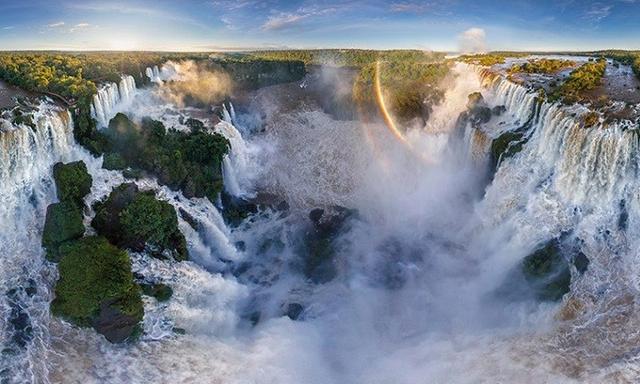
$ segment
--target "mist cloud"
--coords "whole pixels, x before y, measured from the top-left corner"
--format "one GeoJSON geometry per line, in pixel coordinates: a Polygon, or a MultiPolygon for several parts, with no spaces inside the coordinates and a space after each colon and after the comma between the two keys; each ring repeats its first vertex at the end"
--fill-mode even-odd
{"type": "Polygon", "coordinates": [[[487,48],[486,41],[486,34],[484,29],[475,27],[465,30],[459,37],[459,51],[465,53],[477,53],[486,52],[487,48]]]}

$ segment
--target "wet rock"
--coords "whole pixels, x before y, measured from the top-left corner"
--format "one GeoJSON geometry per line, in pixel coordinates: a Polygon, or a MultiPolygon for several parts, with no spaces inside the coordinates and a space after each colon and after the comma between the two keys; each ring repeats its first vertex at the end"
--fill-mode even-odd
{"type": "Polygon", "coordinates": [[[288,211],[290,208],[288,202],[283,200],[278,204],[276,206],[276,210],[283,212],[288,211]]]}
{"type": "Polygon", "coordinates": [[[171,287],[165,284],[157,283],[155,284],[142,284],[141,286],[143,294],[149,296],[155,297],[157,301],[162,302],[167,301],[173,296],[173,291],[171,287]]]}
{"type": "Polygon", "coordinates": [[[562,255],[559,241],[554,239],[535,251],[524,259],[522,265],[522,270],[527,281],[537,297],[541,300],[556,301],[560,300],[569,290],[571,275],[567,259],[562,255]]]}
{"type": "Polygon", "coordinates": [[[125,341],[135,339],[141,330],[139,323],[141,321],[138,317],[129,315],[120,310],[114,301],[108,301],[100,304],[99,312],[96,318],[92,321],[92,325],[97,332],[103,335],[106,339],[112,343],[121,343],[125,341]]]}
{"type": "Polygon", "coordinates": [[[305,276],[315,283],[324,283],[333,280],[337,274],[337,267],[335,263],[335,240],[339,234],[347,229],[347,225],[350,219],[355,216],[356,212],[340,206],[333,206],[326,209],[319,208],[312,210],[309,214],[309,218],[312,224],[311,229],[305,234],[304,264],[303,268],[305,276]]]}
{"type": "Polygon", "coordinates": [[[586,256],[583,252],[579,252],[574,256],[573,260],[573,264],[576,268],[579,273],[582,274],[586,272],[590,263],[589,259],[586,256]]]}
{"type": "Polygon", "coordinates": [[[520,131],[509,131],[502,134],[492,141],[490,152],[491,162],[493,171],[496,171],[501,161],[514,155],[520,152],[526,142],[524,139],[524,132],[520,131]]]}
{"type": "Polygon", "coordinates": [[[625,200],[621,200],[619,204],[620,214],[619,212],[618,223],[618,229],[622,231],[626,231],[628,224],[628,216],[629,216],[625,200]]]}
{"type": "Polygon", "coordinates": [[[246,243],[243,241],[237,241],[236,243],[235,241],[235,246],[239,251],[244,252],[246,249],[246,243]]]}
{"type": "Polygon", "coordinates": [[[11,336],[11,340],[14,345],[20,348],[25,348],[30,343],[33,338],[33,329],[30,317],[23,307],[19,293],[22,290],[19,288],[15,288],[7,291],[7,299],[10,311],[7,320],[11,336]]]}
{"type": "Polygon", "coordinates": [[[222,214],[224,219],[227,224],[235,227],[241,224],[245,219],[258,212],[258,206],[255,204],[244,199],[232,196],[225,192],[221,192],[222,214]]]}
{"type": "Polygon", "coordinates": [[[198,230],[199,224],[199,222],[191,215],[185,210],[183,208],[179,208],[179,213],[182,219],[186,221],[194,230],[198,230]]]}
{"type": "Polygon", "coordinates": [[[304,308],[301,304],[297,303],[290,303],[286,306],[285,315],[288,317],[292,320],[298,320],[300,316],[303,312],[304,308]]]}
{"type": "Polygon", "coordinates": [[[477,107],[487,106],[486,105],[483,96],[480,92],[475,92],[468,95],[467,108],[467,109],[472,110],[477,107]]]}
{"type": "Polygon", "coordinates": [[[491,110],[493,115],[498,116],[502,115],[505,111],[506,113],[506,106],[502,105],[500,105],[492,108],[492,110],[491,110]]]}

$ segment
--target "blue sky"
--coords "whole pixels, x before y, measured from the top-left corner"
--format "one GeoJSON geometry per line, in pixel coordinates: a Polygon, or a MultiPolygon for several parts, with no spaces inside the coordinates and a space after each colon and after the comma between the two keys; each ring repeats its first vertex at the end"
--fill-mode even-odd
{"type": "Polygon", "coordinates": [[[0,49],[48,49],[87,50],[104,49],[169,50],[218,50],[292,48],[411,48],[448,51],[467,49],[576,50],[613,48],[640,49],[640,0],[593,1],[589,0],[490,1],[436,0],[431,1],[393,0],[388,1],[336,0],[305,1],[203,0],[166,1],[160,0],[109,1],[37,0],[0,0],[0,49]]]}

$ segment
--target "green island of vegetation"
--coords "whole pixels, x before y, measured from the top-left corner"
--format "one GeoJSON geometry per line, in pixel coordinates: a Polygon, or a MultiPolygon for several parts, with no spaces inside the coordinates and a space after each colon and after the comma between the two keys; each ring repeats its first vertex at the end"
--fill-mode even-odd
{"type": "Polygon", "coordinates": [[[47,259],[58,264],[59,278],[55,286],[55,297],[51,304],[52,313],[82,327],[92,327],[110,341],[116,343],[135,339],[142,331],[140,325],[144,312],[140,294],[150,295],[161,301],[170,299],[173,289],[163,284],[144,284],[142,288],[134,279],[129,256],[125,249],[136,251],[149,250],[152,255],[183,260],[189,258],[185,238],[179,230],[176,211],[169,203],[157,199],[153,191],[139,191],[135,184],[123,184],[114,188],[108,198],[94,205],[96,214],[92,222],[98,236],[84,236],[83,212],[84,199],[91,189],[92,179],[82,161],[64,164],[58,163],[54,165],[54,180],[60,202],[48,206],[42,242],[47,251],[47,259]]]}
{"type": "Polygon", "coordinates": [[[509,74],[522,73],[530,73],[553,74],[558,72],[575,66],[576,62],[571,60],[551,59],[544,59],[534,59],[524,63],[513,65],[508,72],[509,74]]]}
{"type": "Polygon", "coordinates": [[[549,97],[551,101],[560,100],[567,104],[578,102],[585,99],[585,93],[594,89],[599,86],[604,75],[607,63],[605,58],[600,58],[595,61],[591,61],[586,63],[572,71],[569,76],[549,97]]]}
{"type": "Polygon", "coordinates": [[[124,165],[145,171],[157,177],[159,182],[175,190],[181,190],[186,197],[206,197],[215,202],[223,186],[222,171],[222,159],[230,147],[228,140],[222,135],[215,133],[208,133],[203,130],[204,124],[196,119],[191,119],[186,123],[192,127],[192,132],[184,132],[166,128],[161,122],[144,117],[140,124],[133,123],[125,114],[118,113],[110,122],[103,135],[106,146],[105,153],[109,154],[108,168],[118,168],[124,165]]]}

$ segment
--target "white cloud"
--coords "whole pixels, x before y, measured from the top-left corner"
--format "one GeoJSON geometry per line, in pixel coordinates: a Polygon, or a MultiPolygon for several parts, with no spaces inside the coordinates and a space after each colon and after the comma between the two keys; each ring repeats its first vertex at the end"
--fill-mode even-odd
{"type": "Polygon", "coordinates": [[[303,21],[312,17],[322,15],[333,12],[337,9],[333,8],[319,9],[315,8],[301,8],[293,13],[281,13],[275,16],[271,16],[262,26],[262,30],[273,31],[290,28],[300,24],[303,21]]]}
{"type": "Polygon", "coordinates": [[[601,20],[607,17],[611,13],[612,5],[608,5],[597,3],[595,3],[585,12],[584,17],[587,19],[597,23],[601,20]]]}
{"type": "Polygon", "coordinates": [[[3,29],[1,30],[11,30],[15,28],[14,26],[6,26],[1,28],[3,29]]]}
{"type": "Polygon", "coordinates": [[[392,3],[389,9],[393,12],[399,12],[418,13],[422,13],[426,11],[432,4],[421,2],[401,2],[399,3],[392,3]]]}
{"type": "Polygon", "coordinates": [[[73,32],[74,32],[81,29],[85,29],[91,26],[87,23],[79,23],[74,26],[68,31],[73,32]]]}
{"type": "Polygon", "coordinates": [[[63,21],[59,21],[61,22],[58,22],[46,25],[50,28],[55,28],[60,27],[65,25],[65,22],[63,21]]]}
{"type": "Polygon", "coordinates": [[[459,37],[459,51],[465,53],[475,53],[486,52],[487,48],[486,43],[486,34],[484,29],[475,27],[467,30],[462,33],[459,37]]]}

